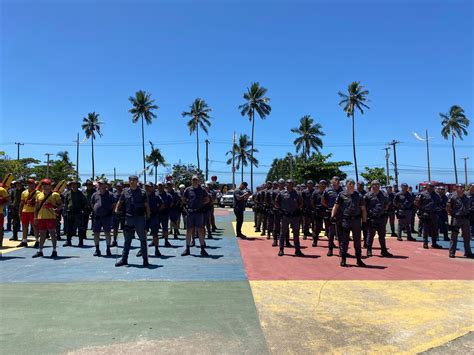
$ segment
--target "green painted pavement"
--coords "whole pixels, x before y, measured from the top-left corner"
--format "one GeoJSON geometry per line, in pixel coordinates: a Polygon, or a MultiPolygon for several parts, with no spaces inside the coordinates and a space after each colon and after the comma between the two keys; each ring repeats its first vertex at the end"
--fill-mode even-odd
{"type": "Polygon", "coordinates": [[[128,349],[134,351],[173,353],[238,353],[257,354],[268,353],[248,281],[216,282],[160,282],[147,282],[62,283],[58,284],[3,284],[0,298],[1,320],[0,337],[2,354],[31,353],[39,354],[63,353],[73,351],[80,353],[98,352],[103,353],[115,353],[128,349]]]}

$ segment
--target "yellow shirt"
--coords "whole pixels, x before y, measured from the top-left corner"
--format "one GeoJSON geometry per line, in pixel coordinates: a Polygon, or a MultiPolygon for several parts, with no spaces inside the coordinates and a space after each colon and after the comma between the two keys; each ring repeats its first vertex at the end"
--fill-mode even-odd
{"type": "MultiPolygon", "coordinates": [[[[37,219],[56,219],[56,212],[53,210],[60,205],[62,201],[60,196],[57,192],[53,192],[42,206],[37,215],[37,219]]],[[[39,192],[36,198],[37,204],[41,204],[45,197],[45,195],[43,192],[39,192]]]]}
{"type": "Polygon", "coordinates": [[[21,200],[23,204],[22,212],[34,212],[35,208],[36,198],[39,192],[37,190],[33,190],[33,192],[31,192],[31,198],[30,195],[30,191],[26,190],[24,190],[21,195],[21,200]]]}
{"type": "MultiPolygon", "coordinates": [[[[5,199],[9,197],[8,193],[6,189],[2,187],[0,187],[0,198],[4,198],[5,199]]],[[[0,215],[3,215],[3,210],[6,203],[7,202],[1,203],[0,201],[0,215]]]]}

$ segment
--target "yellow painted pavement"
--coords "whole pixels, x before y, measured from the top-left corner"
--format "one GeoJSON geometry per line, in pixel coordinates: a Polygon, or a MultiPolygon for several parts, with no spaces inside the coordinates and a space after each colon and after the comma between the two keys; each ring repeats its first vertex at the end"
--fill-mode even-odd
{"type": "Polygon", "coordinates": [[[276,354],[312,354],[321,353],[344,354],[390,354],[397,353],[414,354],[443,344],[474,330],[474,281],[359,281],[250,281],[253,294],[263,329],[270,351],[276,354]]]}

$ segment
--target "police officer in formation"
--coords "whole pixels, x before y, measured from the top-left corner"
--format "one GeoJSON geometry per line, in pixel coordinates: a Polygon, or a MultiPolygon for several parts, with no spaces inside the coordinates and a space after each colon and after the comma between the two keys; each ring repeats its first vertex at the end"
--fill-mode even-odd
{"type": "Polygon", "coordinates": [[[344,191],[340,185],[340,181],[339,177],[335,176],[331,179],[331,186],[324,191],[321,202],[323,206],[325,206],[327,210],[327,218],[329,219],[328,228],[328,251],[327,256],[333,256],[333,249],[336,247],[335,242],[336,235],[338,236],[342,234],[340,213],[336,213],[332,216],[333,209],[339,194],[344,191]],[[332,219],[339,223],[334,223],[330,220],[332,219]]]}
{"type": "Polygon", "coordinates": [[[405,229],[408,241],[416,241],[416,239],[412,237],[412,221],[414,213],[414,206],[415,196],[408,191],[408,185],[405,183],[401,183],[401,191],[395,195],[394,200],[394,204],[396,208],[396,214],[398,221],[398,229],[397,240],[402,241],[402,234],[405,229]]]}
{"type": "Polygon", "coordinates": [[[311,197],[311,205],[314,211],[313,215],[312,244],[313,247],[316,247],[319,239],[319,236],[322,231],[324,227],[324,220],[327,219],[329,224],[329,217],[326,212],[326,208],[322,203],[322,198],[328,183],[324,180],[320,180],[319,184],[317,184],[316,188],[313,193],[311,197]]]}
{"type": "Polygon", "coordinates": [[[457,239],[460,231],[463,239],[464,247],[464,256],[471,258],[473,257],[470,245],[470,225],[469,221],[473,198],[472,193],[469,197],[464,191],[464,186],[461,184],[456,184],[456,191],[452,193],[447,203],[447,211],[452,218],[451,229],[451,237],[449,253],[449,258],[454,258],[457,247],[457,239]]]}
{"type": "Polygon", "coordinates": [[[312,236],[310,230],[314,230],[314,216],[312,202],[312,196],[315,191],[314,187],[314,183],[312,180],[308,180],[305,187],[301,192],[303,200],[303,224],[302,222],[303,230],[303,239],[306,240],[308,236],[312,236]]]}
{"type": "Polygon", "coordinates": [[[381,249],[381,257],[389,257],[394,256],[387,250],[385,237],[386,235],[387,213],[391,202],[389,197],[380,190],[380,184],[378,180],[373,180],[371,184],[371,191],[366,194],[363,198],[365,199],[367,214],[367,220],[366,225],[368,234],[367,247],[367,257],[372,257],[372,248],[375,235],[377,233],[381,249]]]}
{"type": "Polygon", "coordinates": [[[289,229],[291,226],[296,256],[304,256],[300,248],[299,232],[301,211],[303,207],[303,199],[300,193],[294,189],[294,181],[290,179],[287,182],[286,189],[282,189],[277,196],[275,200],[275,207],[280,210],[281,220],[281,233],[279,236],[279,251],[278,256],[284,256],[284,248],[289,240],[289,229]]]}
{"type": "Polygon", "coordinates": [[[418,216],[423,225],[423,229],[422,233],[423,239],[423,248],[428,249],[428,238],[431,238],[431,244],[432,248],[439,249],[443,248],[437,243],[438,235],[438,215],[441,202],[441,197],[435,192],[433,183],[428,183],[425,190],[418,194],[415,201],[415,205],[418,209],[418,216]]]}

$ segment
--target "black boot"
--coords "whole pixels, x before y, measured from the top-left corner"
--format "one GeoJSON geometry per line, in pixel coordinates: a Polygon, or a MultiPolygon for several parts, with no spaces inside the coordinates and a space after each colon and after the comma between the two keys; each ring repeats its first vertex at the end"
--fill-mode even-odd
{"type": "Polygon", "coordinates": [[[372,249],[371,248],[367,248],[367,257],[372,257],[372,249]]]}
{"type": "Polygon", "coordinates": [[[276,241],[274,238],[272,245],[272,247],[277,247],[278,245],[277,239],[276,241]]]}
{"type": "Polygon", "coordinates": [[[390,252],[389,253],[387,249],[383,249],[381,253],[381,256],[384,257],[393,257],[393,253],[392,255],[390,252]]]}
{"type": "Polygon", "coordinates": [[[299,257],[304,257],[305,255],[301,252],[300,248],[297,248],[295,251],[295,255],[299,257]]]}
{"type": "Polygon", "coordinates": [[[93,255],[94,256],[99,256],[100,258],[101,254],[100,247],[98,246],[96,246],[96,249],[93,255]]]}
{"type": "Polygon", "coordinates": [[[106,251],[106,255],[108,256],[112,256],[111,249],[110,251],[110,246],[107,246],[106,251]]]}
{"type": "Polygon", "coordinates": [[[71,247],[72,245],[70,236],[63,245],[63,247],[71,247]]]}
{"type": "Polygon", "coordinates": [[[341,256],[340,266],[342,267],[346,267],[347,266],[346,261],[346,256],[347,255],[343,254],[341,256]]]}
{"type": "Polygon", "coordinates": [[[200,255],[204,257],[208,257],[209,256],[207,252],[204,247],[201,247],[201,250],[200,255]]]}
{"type": "Polygon", "coordinates": [[[357,266],[362,267],[366,267],[366,265],[362,260],[361,258],[357,258],[357,266]]]}
{"type": "Polygon", "coordinates": [[[184,251],[181,255],[182,256],[186,256],[190,255],[190,248],[188,247],[186,247],[184,251]]]}
{"type": "Polygon", "coordinates": [[[117,247],[118,246],[117,241],[115,238],[111,244],[111,247],[117,247]]]}
{"type": "Polygon", "coordinates": [[[279,256],[283,256],[284,254],[284,249],[282,248],[280,248],[278,255],[279,256]]]}
{"type": "Polygon", "coordinates": [[[155,247],[155,255],[156,257],[160,257],[161,255],[160,251],[159,251],[158,247],[155,247]]]}
{"type": "Polygon", "coordinates": [[[85,238],[79,238],[78,248],[79,247],[83,247],[84,246],[83,239],[85,238]]]}
{"type": "Polygon", "coordinates": [[[120,259],[116,262],[115,267],[120,267],[126,265],[128,265],[128,260],[123,258],[120,259]]]}
{"type": "Polygon", "coordinates": [[[333,256],[333,248],[329,248],[327,254],[328,258],[329,257],[333,256]]]}

